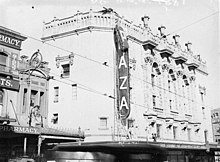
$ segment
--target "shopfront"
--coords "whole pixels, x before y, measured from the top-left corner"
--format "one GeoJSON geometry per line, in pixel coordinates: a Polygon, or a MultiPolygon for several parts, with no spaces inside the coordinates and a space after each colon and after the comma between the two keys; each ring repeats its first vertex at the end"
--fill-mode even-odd
{"type": "Polygon", "coordinates": [[[82,132],[78,132],[72,133],[62,131],[57,129],[47,128],[28,127],[22,126],[4,125],[0,125],[0,162],[11,161],[19,160],[19,159],[23,158],[35,160],[35,161],[40,158],[42,159],[44,157],[44,153],[49,149],[53,147],[55,143],[83,141],[84,137],[84,136],[82,132]]]}
{"type": "Polygon", "coordinates": [[[215,161],[215,158],[217,158],[216,151],[220,149],[215,148],[218,146],[215,144],[211,144],[207,143],[207,144],[202,143],[198,144],[199,143],[193,144],[185,143],[159,143],[160,146],[166,148],[167,150],[167,158],[168,162],[197,162],[195,161],[202,162],[211,162],[215,161]]]}

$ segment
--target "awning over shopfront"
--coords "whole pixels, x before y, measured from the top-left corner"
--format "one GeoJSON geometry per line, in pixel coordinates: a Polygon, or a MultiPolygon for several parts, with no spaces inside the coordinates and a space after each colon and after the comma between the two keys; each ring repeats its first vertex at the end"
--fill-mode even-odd
{"type": "Polygon", "coordinates": [[[40,136],[46,140],[49,141],[68,141],[66,140],[74,141],[84,140],[84,136],[83,132],[77,130],[71,131],[64,130],[60,129],[50,128],[44,128],[32,127],[13,125],[0,125],[0,137],[3,138],[11,137],[13,135],[19,135],[19,134],[23,136],[24,135],[36,135],[40,136]],[[50,139],[52,140],[49,140],[50,139]]]}
{"type": "Polygon", "coordinates": [[[33,155],[39,157],[46,151],[51,148],[58,143],[71,142],[83,141],[84,139],[84,133],[78,130],[71,131],[59,129],[51,128],[44,128],[27,126],[13,125],[6,125],[0,124],[0,159],[18,158],[23,156],[28,157],[32,157],[33,155]]]}

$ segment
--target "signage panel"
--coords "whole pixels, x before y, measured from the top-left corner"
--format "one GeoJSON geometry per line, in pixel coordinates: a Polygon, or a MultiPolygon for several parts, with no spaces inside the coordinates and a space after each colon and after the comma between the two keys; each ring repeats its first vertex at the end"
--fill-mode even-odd
{"type": "Polygon", "coordinates": [[[0,77],[0,87],[8,89],[10,89],[18,91],[19,89],[19,81],[8,78],[1,76],[0,77]]]}
{"type": "Polygon", "coordinates": [[[116,78],[117,86],[116,84],[117,92],[118,112],[121,119],[127,119],[130,113],[130,94],[129,75],[129,66],[128,43],[124,32],[122,28],[118,26],[116,26],[114,33],[115,42],[116,50],[116,67],[117,73],[116,78]]]}
{"type": "Polygon", "coordinates": [[[2,33],[0,33],[0,44],[6,46],[11,47],[16,49],[20,49],[21,47],[21,43],[22,41],[18,39],[11,36],[6,35],[2,33]]]}
{"type": "Polygon", "coordinates": [[[32,127],[16,126],[8,125],[0,125],[0,133],[5,132],[17,133],[28,134],[39,134],[40,132],[40,130],[38,128],[32,127]]]}

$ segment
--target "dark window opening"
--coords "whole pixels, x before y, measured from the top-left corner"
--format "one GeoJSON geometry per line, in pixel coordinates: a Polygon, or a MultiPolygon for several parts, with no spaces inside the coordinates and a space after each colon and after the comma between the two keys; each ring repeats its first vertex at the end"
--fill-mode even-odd
{"type": "Polygon", "coordinates": [[[27,104],[27,89],[26,88],[24,89],[23,100],[22,113],[25,113],[27,104]]]}
{"type": "Polygon", "coordinates": [[[159,124],[156,124],[157,136],[157,138],[160,138],[161,136],[161,126],[163,125],[159,124]]]}
{"type": "Polygon", "coordinates": [[[30,106],[34,106],[38,104],[36,103],[37,101],[37,95],[38,91],[34,90],[31,90],[30,102],[30,106]]]}
{"type": "Polygon", "coordinates": [[[177,139],[177,127],[175,125],[173,128],[173,138],[176,139],[177,139]]]}
{"type": "Polygon", "coordinates": [[[70,64],[64,64],[62,65],[63,71],[61,75],[61,77],[69,77],[70,73],[70,64]]]}
{"type": "Polygon", "coordinates": [[[58,124],[58,113],[54,113],[52,118],[51,121],[53,124],[58,124]]]}
{"type": "Polygon", "coordinates": [[[43,96],[45,96],[44,93],[45,92],[40,92],[40,99],[39,104],[41,108],[41,111],[44,111],[44,104],[45,106],[44,101],[45,97],[43,96]]]}
{"type": "Polygon", "coordinates": [[[56,104],[59,100],[59,87],[54,87],[54,101],[56,104]]]}
{"type": "Polygon", "coordinates": [[[5,70],[5,69],[7,65],[7,58],[8,56],[2,52],[0,52],[0,70],[5,70]]]}
{"type": "Polygon", "coordinates": [[[156,96],[154,95],[152,96],[153,102],[153,107],[156,107],[156,96]]]}

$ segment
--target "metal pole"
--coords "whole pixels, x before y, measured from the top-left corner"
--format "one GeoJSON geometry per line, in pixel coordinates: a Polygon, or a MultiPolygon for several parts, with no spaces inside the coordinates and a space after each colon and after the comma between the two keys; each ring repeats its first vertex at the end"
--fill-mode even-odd
{"type": "Polygon", "coordinates": [[[24,140],[24,152],[23,156],[26,156],[26,152],[27,144],[27,137],[25,137],[24,140]]]}
{"type": "Polygon", "coordinates": [[[116,62],[116,56],[115,49],[113,49],[113,72],[114,78],[113,76],[114,80],[114,99],[115,97],[114,102],[114,120],[113,135],[113,140],[115,141],[116,130],[114,130],[118,128],[116,128],[117,126],[117,115],[116,117],[117,113],[116,115],[117,110],[116,112],[117,107],[117,103],[116,92],[116,64],[115,66],[116,62]]]}
{"type": "Polygon", "coordinates": [[[37,153],[38,157],[40,157],[40,153],[41,145],[42,140],[40,134],[38,137],[38,152],[37,153]]]}
{"type": "Polygon", "coordinates": [[[15,110],[14,105],[12,100],[10,100],[10,101],[12,105],[13,110],[17,121],[18,123],[18,125],[20,125],[17,115],[16,111],[15,110]]]}

